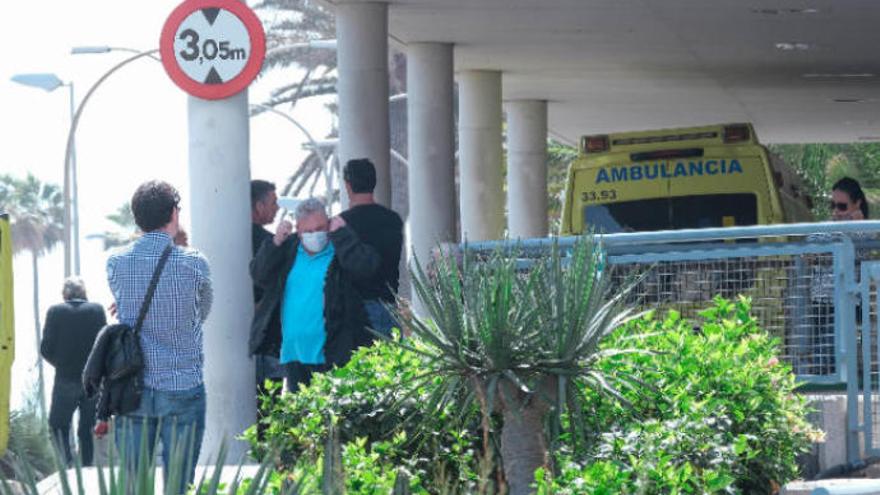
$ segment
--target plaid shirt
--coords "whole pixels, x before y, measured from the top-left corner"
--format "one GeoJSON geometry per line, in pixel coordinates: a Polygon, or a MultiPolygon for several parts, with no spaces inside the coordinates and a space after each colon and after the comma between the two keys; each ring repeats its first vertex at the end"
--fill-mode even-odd
{"type": "MultiPolygon", "coordinates": [[[[203,383],[203,338],[202,325],[208,315],[212,302],[212,290],[207,260],[198,252],[174,247],[162,273],[140,334],[140,340],[145,360],[144,384],[149,388],[166,391],[187,390],[203,383]]],[[[119,322],[134,326],[152,276],[163,251],[172,240],[169,235],[159,232],[151,232],[144,235],[135,242],[110,256],[107,263],[109,286],[117,304],[119,322]]]]}

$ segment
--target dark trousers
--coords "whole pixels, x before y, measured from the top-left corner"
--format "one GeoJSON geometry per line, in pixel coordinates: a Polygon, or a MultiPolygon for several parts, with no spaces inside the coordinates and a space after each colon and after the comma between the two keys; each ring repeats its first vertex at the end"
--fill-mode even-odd
{"type": "Polygon", "coordinates": [[[264,419],[270,417],[274,407],[283,390],[283,381],[286,374],[286,370],[285,366],[281,365],[277,356],[273,356],[257,354],[255,358],[257,385],[256,389],[257,405],[257,420],[258,438],[262,439],[268,424],[265,423],[264,419]],[[265,386],[267,381],[271,382],[272,387],[265,386]]]}
{"type": "Polygon", "coordinates": [[[299,389],[299,384],[303,384],[304,386],[308,386],[311,380],[313,374],[327,371],[331,368],[325,364],[311,365],[293,361],[284,365],[287,373],[287,390],[290,392],[297,392],[299,389]]]}
{"type": "Polygon", "coordinates": [[[94,449],[92,433],[95,423],[96,401],[87,399],[80,381],[56,376],[52,393],[52,402],[49,417],[49,423],[52,433],[68,464],[73,460],[70,442],[70,434],[72,417],[75,410],[79,408],[79,421],[77,431],[81,461],[83,466],[90,466],[93,462],[93,453],[94,449]]]}

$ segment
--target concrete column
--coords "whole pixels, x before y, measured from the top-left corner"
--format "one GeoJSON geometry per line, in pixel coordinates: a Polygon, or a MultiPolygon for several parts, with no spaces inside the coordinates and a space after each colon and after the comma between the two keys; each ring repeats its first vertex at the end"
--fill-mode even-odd
{"type": "Polygon", "coordinates": [[[224,440],[230,448],[229,459],[237,459],[246,452],[247,445],[234,439],[256,421],[255,380],[254,362],[248,355],[249,331],[253,314],[252,284],[248,267],[251,258],[249,136],[248,97],[246,91],[227,99],[212,102],[189,96],[188,102],[191,244],[206,256],[210,264],[214,298],[212,309],[204,328],[205,380],[207,392],[207,420],[201,462],[213,462],[224,440]]]}
{"type": "Polygon", "coordinates": [[[407,85],[409,157],[409,189],[410,205],[409,218],[410,244],[414,254],[423,264],[427,262],[430,250],[440,242],[456,241],[455,151],[453,93],[454,88],[453,67],[453,45],[444,43],[413,43],[407,46],[407,85]]]}
{"type": "Polygon", "coordinates": [[[376,201],[391,208],[389,105],[388,42],[388,20],[387,3],[340,3],[336,8],[338,74],[339,134],[338,155],[343,166],[348,160],[356,158],[369,158],[375,164],[377,173],[376,201]]]}
{"type": "Polygon", "coordinates": [[[460,199],[462,238],[471,241],[499,239],[503,236],[505,221],[502,164],[502,127],[501,72],[475,70],[461,72],[458,77],[459,87],[459,133],[460,199]]]}
{"type": "Polygon", "coordinates": [[[530,100],[508,101],[505,106],[507,118],[507,195],[508,229],[511,238],[528,238],[545,237],[548,233],[547,196],[547,101],[530,100]]]}

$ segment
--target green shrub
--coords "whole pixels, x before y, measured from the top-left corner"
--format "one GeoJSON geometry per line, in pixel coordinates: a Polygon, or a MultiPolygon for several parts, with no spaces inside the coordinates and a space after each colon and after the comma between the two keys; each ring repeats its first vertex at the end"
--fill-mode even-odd
{"type": "MultiPolygon", "coordinates": [[[[648,316],[633,322],[603,341],[601,348],[608,351],[594,366],[622,385],[619,398],[585,387],[581,392],[584,423],[560,436],[555,444],[554,472],[539,470],[536,489],[542,494],[570,494],[769,493],[797,475],[796,457],[819,435],[806,421],[806,401],[795,393],[796,383],[788,365],[778,361],[778,343],[759,328],[749,312],[748,300],[718,301],[703,313],[698,328],[671,312],[663,320],[648,316]]],[[[411,338],[412,351],[386,342],[358,351],[346,367],[315,377],[311,385],[294,394],[284,394],[266,423],[265,439],[257,439],[256,427],[246,432],[256,454],[265,455],[272,445],[281,450],[274,462],[295,478],[319,478],[328,426],[333,424],[340,441],[339,464],[344,471],[344,485],[349,493],[386,493],[399,482],[401,472],[408,473],[408,488],[416,493],[495,493],[481,490],[499,473],[484,466],[478,411],[442,409],[436,416],[430,400],[440,381],[420,378],[424,370],[420,341],[411,338]]],[[[495,430],[489,442],[497,442],[495,430]]]]}
{"type": "Polygon", "coordinates": [[[423,357],[392,343],[377,342],[374,346],[358,350],[346,366],[313,377],[311,384],[294,394],[285,393],[274,404],[271,415],[262,420],[265,425],[263,437],[259,438],[256,425],[244,433],[255,456],[261,460],[269,451],[278,452],[276,461],[282,469],[306,469],[321,459],[329,424],[334,424],[342,446],[347,484],[357,484],[366,479],[394,480],[398,467],[406,469],[414,479],[429,479],[444,486],[462,489],[475,483],[479,441],[479,416],[476,410],[456,411],[446,406],[440,414],[428,414],[435,409],[428,398],[437,381],[421,379],[423,357]],[[374,471],[359,469],[367,464],[356,460],[360,457],[380,459],[385,465],[376,467],[385,473],[380,476],[374,471]]]}
{"type": "Polygon", "coordinates": [[[55,466],[53,455],[53,446],[47,422],[41,415],[39,405],[38,390],[36,386],[21,408],[11,412],[9,419],[9,438],[7,455],[0,459],[0,475],[13,476],[12,468],[13,460],[27,463],[38,476],[45,476],[52,472],[55,466]]]}
{"type": "Polygon", "coordinates": [[[663,321],[648,316],[619,331],[603,343],[604,348],[648,350],[606,358],[597,365],[610,373],[628,374],[645,385],[621,391],[628,404],[585,390],[585,400],[593,414],[583,431],[593,433],[576,449],[561,448],[559,476],[544,480],[539,486],[554,493],[611,493],[601,486],[618,485],[623,493],[769,493],[798,475],[796,459],[819,435],[806,420],[806,400],[795,393],[796,383],[789,366],[778,360],[778,342],[762,331],[749,313],[749,303],[745,298],[732,303],[718,298],[713,306],[701,314],[703,320],[697,329],[671,311],[663,321]]]}

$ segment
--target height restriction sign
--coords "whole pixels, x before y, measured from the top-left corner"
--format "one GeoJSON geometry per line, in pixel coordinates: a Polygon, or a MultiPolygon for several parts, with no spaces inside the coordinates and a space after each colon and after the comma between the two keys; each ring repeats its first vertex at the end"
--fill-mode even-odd
{"type": "Polygon", "coordinates": [[[265,53],[265,34],[260,21],[251,9],[238,0],[186,0],[173,11],[163,26],[160,42],[161,59],[166,71],[174,82],[189,94],[205,99],[220,99],[229,97],[245,89],[261,70],[265,53]]]}

